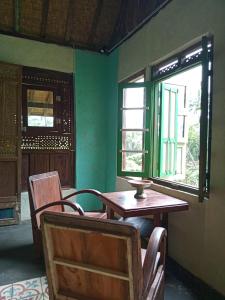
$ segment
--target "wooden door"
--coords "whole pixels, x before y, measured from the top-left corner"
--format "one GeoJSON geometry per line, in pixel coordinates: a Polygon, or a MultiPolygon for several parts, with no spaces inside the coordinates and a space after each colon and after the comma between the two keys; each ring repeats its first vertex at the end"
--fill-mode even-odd
{"type": "Polygon", "coordinates": [[[21,159],[20,141],[21,139],[21,67],[16,65],[0,63],[0,225],[16,224],[19,220],[20,210],[20,181],[21,159]]]}

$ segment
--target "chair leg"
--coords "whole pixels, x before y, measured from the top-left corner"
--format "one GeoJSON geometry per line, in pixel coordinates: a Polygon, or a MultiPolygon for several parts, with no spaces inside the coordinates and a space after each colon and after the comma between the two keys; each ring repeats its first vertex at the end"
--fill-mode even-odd
{"type": "Polygon", "coordinates": [[[39,259],[43,257],[43,251],[42,238],[40,230],[36,230],[34,231],[33,232],[33,239],[35,252],[35,256],[38,260],[39,259]]]}

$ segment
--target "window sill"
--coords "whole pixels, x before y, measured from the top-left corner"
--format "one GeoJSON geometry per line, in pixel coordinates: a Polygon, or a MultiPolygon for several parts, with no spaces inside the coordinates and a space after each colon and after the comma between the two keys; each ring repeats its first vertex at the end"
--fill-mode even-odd
{"type": "Polygon", "coordinates": [[[160,192],[168,195],[171,196],[178,198],[182,200],[184,200],[188,201],[193,202],[193,201],[198,202],[198,195],[196,195],[186,192],[178,190],[177,190],[167,187],[154,183],[152,183],[151,188],[152,189],[158,192],[160,192]]]}

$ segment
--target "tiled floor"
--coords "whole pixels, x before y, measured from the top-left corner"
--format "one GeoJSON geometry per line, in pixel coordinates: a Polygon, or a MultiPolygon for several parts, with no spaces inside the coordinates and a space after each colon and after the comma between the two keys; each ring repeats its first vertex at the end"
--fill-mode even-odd
{"type": "MultiPolygon", "coordinates": [[[[49,300],[48,293],[48,289],[46,276],[42,277],[26,280],[3,286],[0,286],[0,300],[17,300],[21,299],[26,300],[49,300]]],[[[166,291],[165,300],[175,300],[179,299],[186,300],[192,300],[198,298],[194,298],[190,291],[183,286],[179,284],[175,285],[173,280],[166,283],[166,291]]]]}
{"type": "Polygon", "coordinates": [[[48,294],[48,290],[47,281],[46,277],[38,277],[40,278],[36,278],[28,280],[22,281],[7,285],[3,286],[0,286],[0,300],[17,300],[21,299],[32,300],[47,300],[49,299],[48,294]]]}

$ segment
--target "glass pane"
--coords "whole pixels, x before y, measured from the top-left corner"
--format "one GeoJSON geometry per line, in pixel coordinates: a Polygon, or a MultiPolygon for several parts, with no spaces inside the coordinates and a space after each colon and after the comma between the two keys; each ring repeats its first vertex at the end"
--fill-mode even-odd
{"type": "Polygon", "coordinates": [[[144,127],[144,110],[140,109],[141,110],[124,110],[123,113],[123,129],[143,129],[144,127]]]}
{"type": "MultiPolygon", "coordinates": [[[[199,184],[199,167],[200,145],[200,126],[201,104],[201,93],[202,71],[201,65],[193,68],[166,79],[163,83],[166,84],[171,85],[171,102],[169,106],[171,110],[169,115],[171,119],[170,126],[170,134],[175,132],[177,125],[178,135],[177,147],[174,143],[174,148],[170,147],[168,151],[166,146],[162,146],[166,149],[162,149],[163,161],[161,161],[161,170],[168,170],[175,166],[176,174],[166,174],[162,172],[164,178],[171,181],[183,183],[197,188],[199,184]],[[178,125],[175,121],[172,125],[175,114],[176,108],[178,111],[178,125]],[[171,162],[168,169],[167,167],[167,161],[166,157],[169,151],[170,156],[167,160],[171,162]],[[175,94],[173,91],[173,87],[178,91],[177,99],[175,102],[175,94]]],[[[168,97],[166,91],[164,91],[164,97],[165,107],[167,107],[167,102],[165,101],[168,97]]],[[[169,108],[165,108],[165,112],[163,116],[167,121],[166,111],[169,108]]],[[[163,129],[166,129],[166,121],[163,129]]]]}
{"type": "Polygon", "coordinates": [[[170,138],[175,138],[175,124],[176,120],[175,116],[176,110],[176,96],[174,92],[171,92],[170,97],[170,138]]]}
{"type": "Polygon", "coordinates": [[[174,170],[175,158],[174,160],[175,156],[174,158],[175,154],[175,145],[176,144],[172,143],[170,145],[170,161],[169,159],[170,163],[170,171],[173,175],[174,171],[174,170]]]}
{"type": "Polygon", "coordinates": [[[177,149],[177,153],[176,168],[176,172],[177,176],[178,174],[182,174],[182,159],[183,161],[182,152],[182,148],[180,147],[178,148],[177,149]]]}
{"type": "Polygon", "coordinates": [[[135,153],[123,152],[122,155],[122,171],[133,172],[143,172],[143,163],[144,159],[143,158],[143,154],[141,153],[135,153]]]}
{"type": "Polygon", "coordinates": [[[179,106],[179,113],[183,111],[186,107],[186,103],[185,86],[181,87],[183,86],[179,86],[178,88],[178,92],[179,106]]]}
{"type": "Polygon", "coordinates": [[[28,126],[39,127],[53,127],[54,125],[53,104],[53,92],[51,91],[28,89],[27,92],[27,102],[28,122],[28,126]]]}
{"type": "Polygon", "coordinates": [[[163,132],[163,136],[164,138],[168,138],[169,136],[168,132],[169,130],[169,91],[167,90],[165,90],[164,98],[163,117],[162,115],[164,125],[163,132]]]}
{"type": "Polygon", "coordinates": [[[123,91],[123,107],[126,108],[133,108],[144,107],[145,105],[145,88],[140,87],[138,88],[125,88],[123,91]]]}
{"type": "Polygon", "coordinates": [[[167,143],[163,143],[163,154],[162,169],[162,173],[165,174],[167,170],[168,158],[168,145],[167,143]]]}
{"type": "Polygon", "coordinates": [[[184,138],[185,134],[185,116],[178,116],[178,139],[180,139],[184,138]]]}
{"type": "Polygon", "coordinates": [[[129,132],[124,131],[123,133],[122,131],[122,149],[124,150],[141,151],[143,150],[143,132],[133,131],[127,131],[129,132]]]}

